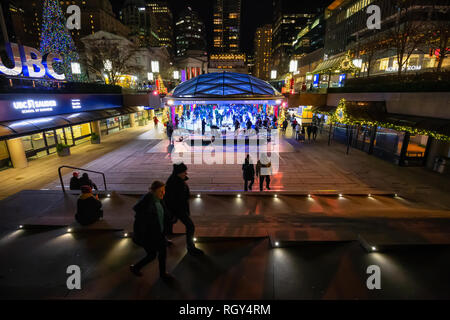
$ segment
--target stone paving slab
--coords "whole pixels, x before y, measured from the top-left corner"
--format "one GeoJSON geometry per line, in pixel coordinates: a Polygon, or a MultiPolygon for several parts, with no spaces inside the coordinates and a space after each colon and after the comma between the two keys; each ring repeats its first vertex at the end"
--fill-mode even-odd
{"type": "MultiPolygon", "coordinates": [[[[243,195],[240,199],[233,195],[224,195],[220,194],[204,194],[199,198],[191,198],[191,208],[192,218],[196,226],[196,236],[203,238],[223,237],[227,238],[258,237],[277,238],[283,242],[326,241],[356,241],[359,234],[379,236],[389,239],[397,239],[411,243],[425,242],[432,243],[446,243],[445,232],[450,233],[450,221],[447,217],[449,212],[437,210],[428,211],[426,219],[423,209],[406,200],[383,196],[366,197],[358,196],[351,196],[340,199],[335,196],[316,196],[309,198],[304,196],[282,195],[277,197],[257,195],[243,195]]],[[[0,216],[1,225],[10,225],[16,228],[20,225],[35,226],[64,226],[76,228],[78,233],[84,229],[103,230],[116,230],[133,231],[134,213],[131,209],[141,195],[121,195],[114,192],[110,198],[102,198],[105,219],[88,228],[80,227],[74,220],[77,196],[70,194],[64,196],[56,191],[37,191],[35,192],[24,192],[0,202],[0,208],[2,212],[21,205],[38,196],[47,204],[32,212],[22,211],[20,215],[0,216]],[[46,194],[54,195],[46,198],[46,194]]],[[[175,226],[175,233],[185,233],[185,227],[178,222],[175,226]]]]}

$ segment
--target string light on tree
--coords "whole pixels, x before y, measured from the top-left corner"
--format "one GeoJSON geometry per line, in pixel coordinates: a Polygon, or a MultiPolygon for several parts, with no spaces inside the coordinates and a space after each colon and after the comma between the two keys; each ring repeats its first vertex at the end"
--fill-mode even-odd
{"type": "Polygon", "coordinates": [[[42,30],[40,50],[43,55],[50,53],[57,53],[61,55],[63,59],[62,63],[55,64],[55,69],[59,72],[65,74],[67,80],[73,80],[72,66],[72,62],[79,62],[79,57],[75,45],[71,36],[66,27],[66,20],[59,4],[59,0],[45,0],[43,9],[42,30]]]}

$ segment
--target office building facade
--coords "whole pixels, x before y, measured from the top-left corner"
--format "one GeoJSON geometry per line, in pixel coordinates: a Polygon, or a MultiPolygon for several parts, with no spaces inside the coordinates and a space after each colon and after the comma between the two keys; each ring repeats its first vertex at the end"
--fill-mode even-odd
{"type": "Polygon", "coordinates": [[[269,80],[270,76],[270,68],[272,44],[272,25],[266,25],[261,27],[256,30],[254,42],[254,60],[255,58],[254,72],[253,74],[258,78],[265,80],[269,80]]]}
{"type": "Polygon", "coordinates": [[[272,69],[277,71],[278,77],[284,77],[289,70],[289,62],[293,54],[293,44],[298,34],[304,27],[310,23],[317,13],[318,9],[309,9],[305,8],[304,4],[300,2],[295,2],[287,0],[275,0],[274,3],[273,38],[272,43],[272,69]]]}
{"type": "Polygon", "coordinates": [[[206,44],[205,27],[204,23],[200,20],[199,15],[189,7],[181,13],[175,24],[175,32],[176,52],[176,56],[185,56],[191,51],[206,51],[206,44]]]}
{"type": "Polygon", "coordinates": [[[240,52],[240,39],[241,17],[241,0],[215,0],[214,10],[213,29],[214,36],[213,41],[213,48],[216,53],[236,53],[240,52]]]}
{"type": "Polygon", "coordinates": [[[152,20],[150,24],[151,26],[151,33],[156,34],[159,40],[158,45],[160,47],[166,47],[169,52],[173,53],[175,46],[174,42],[173,21],[173,15],[166,1],[150,1],[146,6],[148,11],[150,11],[152,20]]]}

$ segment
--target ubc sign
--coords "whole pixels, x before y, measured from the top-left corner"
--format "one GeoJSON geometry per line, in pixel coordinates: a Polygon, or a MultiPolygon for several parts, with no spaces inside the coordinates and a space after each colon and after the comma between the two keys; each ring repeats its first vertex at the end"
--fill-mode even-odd
{"type": "Polygon", "coordinates": [[[15,65],[11,68],[6,67],[0,57],[0,73],[11,76],[18,76],[23,73],[23,76],[35,78],[42,78],[46,75],[51,78],[57,80],[65,80],[65,75],[56,73],[52,65],[56,62],[62,62],[62,57],[58,54],[50,53],[42,56],[40,52],[33,48],[25,46],[20,46],[15,43],[6,43],[5,45],[7,54],[9,58],[15,65]]]}
{"type": "Polygon", "coordinates": [[[54,107],[57,107],[57,103],[56,100],[29,100],[25,101],[21,101],[13,102],[13,106],[15,110],[20,110],[22,114],[32,113],[47,112],[52,112],[54,107]]]}

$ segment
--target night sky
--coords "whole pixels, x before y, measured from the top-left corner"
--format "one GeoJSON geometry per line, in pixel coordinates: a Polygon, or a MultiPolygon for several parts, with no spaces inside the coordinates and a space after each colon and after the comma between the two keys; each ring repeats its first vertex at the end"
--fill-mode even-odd
{"type": "MultiPolygon", "coordinates": [[[[253,53],[253,41],[256,29],[259,27],[272,22],[272,18],[273,10],[272,6],[273,0],[242,0],[241,35],[241,50],[246,53],[251,54],[253,53]]],[[[212,35],[213,26],[212,21],[214,0],[167,0],[174,15],[174,19],[177,19],[182,10],[189,6],[194,10],[198,12],[201,18],[206,25],[208,47],[210,48],[212,41],[213,33],[212,35]]],[[[331,3],[332,0],[292,0],[290,1],[305,2],[305,7],[312,8],[318,6],[325,6],[331,3]]],[[[110,0],[115,10],[117,14],[125,0],[110,0]]]]}

